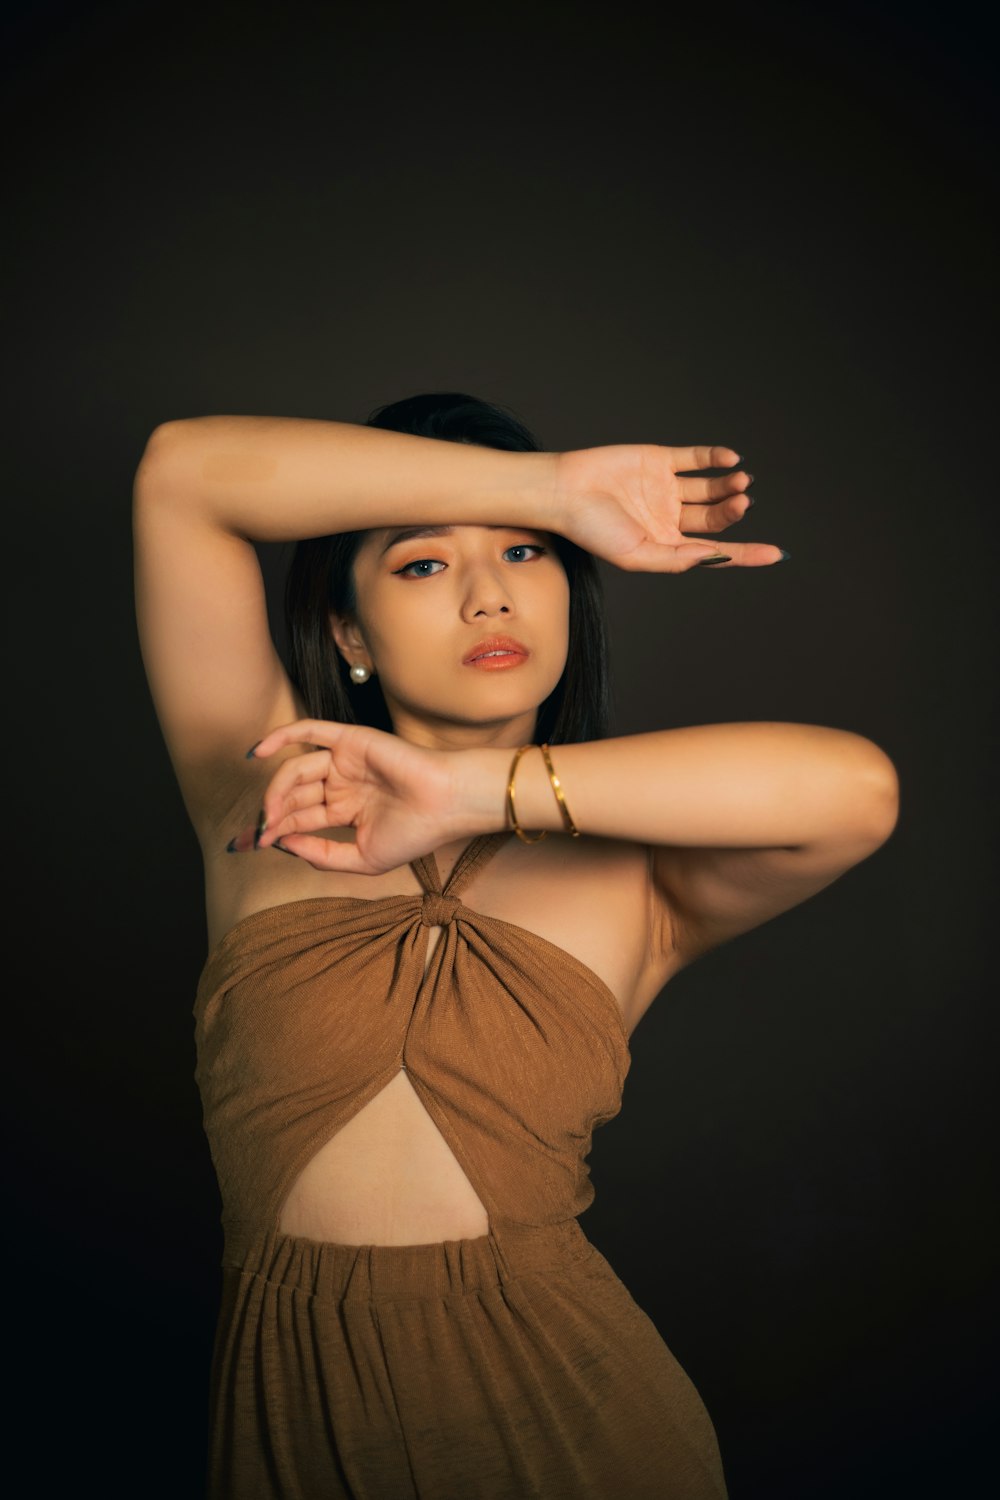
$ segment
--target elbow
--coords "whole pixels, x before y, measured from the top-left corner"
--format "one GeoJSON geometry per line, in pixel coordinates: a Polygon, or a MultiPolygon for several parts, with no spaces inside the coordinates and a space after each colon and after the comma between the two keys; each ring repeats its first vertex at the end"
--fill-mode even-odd
{"type": "Polygon", "coordinates": [[[140,465],[160,459],[172,450],[178,436],[187,424],[184,420],[177,419],[165,421],[153,429],[146,442],[140,465]]]}
{"type": "Polygon", "coordinates": [[[874,848],[886,842],[897,826],[900,808],[900,786],[898,773],[895,764],[881,748],[869,741],[868,745],[870,753],[857,792],[857,808],[864,813],[864,825],[868,831],[874,848]]]}
{"type": "Polygon", "coordinates": [[[177,437],[177,430],[185,425],[182,420],[165,422],[154,429],[148,438],[135,473],[133,484],[133,499],[136,506],[162,494],[165,488],[165,477],[177,437]]]}

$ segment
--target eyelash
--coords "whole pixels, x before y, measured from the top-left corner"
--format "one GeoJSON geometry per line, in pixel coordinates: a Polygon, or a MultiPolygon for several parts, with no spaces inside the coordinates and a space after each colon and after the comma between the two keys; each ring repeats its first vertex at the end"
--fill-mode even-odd
{"type": "MultiPolygon", "coordinates": [[[[410,569],[429,562],[439,562],[440,559],[425,558],[417,559],[400,569],[394,571],[394,576],[404,576],[408,574],[410,569]]],[[[508,552],[515,550],[530,549],[543,556],[549,550],[539,544],[519,543],[504,550],[508,552]]],[[[416,577],[425,577],[436,576],[432,574],[424,574],[420,575],[410,575],[416,577]]]]}

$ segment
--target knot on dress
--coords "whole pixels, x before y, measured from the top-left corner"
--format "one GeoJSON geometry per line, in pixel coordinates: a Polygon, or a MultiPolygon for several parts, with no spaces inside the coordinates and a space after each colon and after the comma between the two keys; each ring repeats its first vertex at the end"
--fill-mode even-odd
{"type": "Polygon", "coordinates": [[[427,892],[423,898],[421,916],[422,923],[427,926],[445,926],[451,923],[460,904],[459,900],[455,897],[435,892],[427,892]]]}

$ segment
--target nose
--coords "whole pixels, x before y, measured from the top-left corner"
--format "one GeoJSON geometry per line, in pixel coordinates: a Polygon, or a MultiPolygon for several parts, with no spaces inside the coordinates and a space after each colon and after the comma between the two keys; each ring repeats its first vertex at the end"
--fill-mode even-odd
{"type": "Polygon", "coordinates": [[[492,566],[484,565],[470,570],[462,607],[463,619],[470,622],[482,617],[509,616],[515,613],[513,601],[504,579],[492,566]]]}

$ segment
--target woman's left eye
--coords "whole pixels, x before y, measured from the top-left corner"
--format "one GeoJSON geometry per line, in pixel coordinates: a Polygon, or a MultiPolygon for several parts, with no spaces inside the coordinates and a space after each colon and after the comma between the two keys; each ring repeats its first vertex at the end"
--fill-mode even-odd
{"type": "Polygon", "coordinates": [[[506,550],[508,553],[532,551],[542,554],[544,554],[547,549],[537,544],[516,544],[506,550]]]}
{"type": "MultiPolygon", "coordinates": [[[[404,575],[410,574],[413,569],[422,569],[434,566],[442,567],[445,565],[437,560],[429,559],[420,559],[413,562],[398,570],[398,573],[404,575]]],[[[433,575],[424,572],[412,574],[412,576],[424,577],[433,575]]]]}

